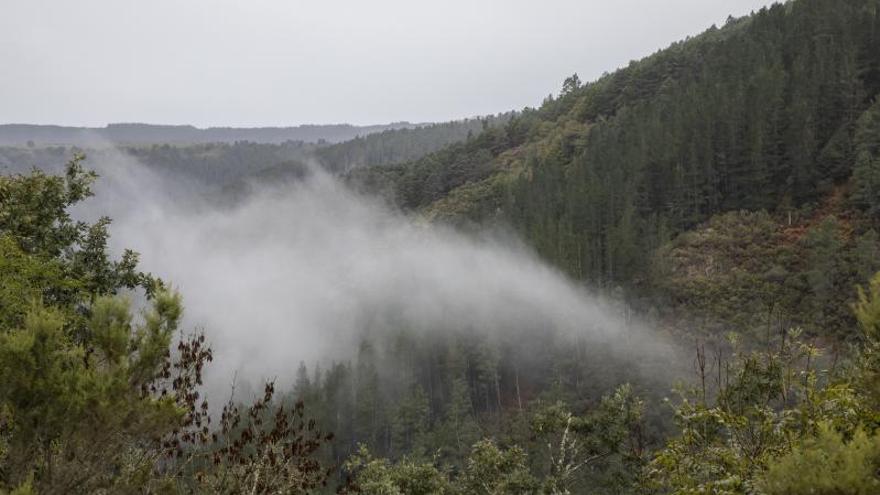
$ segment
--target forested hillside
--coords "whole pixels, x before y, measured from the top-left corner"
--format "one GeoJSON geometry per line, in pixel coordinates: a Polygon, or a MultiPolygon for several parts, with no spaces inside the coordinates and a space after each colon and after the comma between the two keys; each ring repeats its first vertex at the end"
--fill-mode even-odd
{"type": "Polygon", "coordinates": [[[356,138],[352,140],[321,148],[316,153],[319,160],[328,170],[339,173],[366,166],[379,166],[400,163],[414,160],[452,144],[463,141],[480,133],[486,129],[503,125],[514,116],[515,111],[504,114],[425,125],[411,129],[399,129],[386,131],[356,138]]]}
{"type": "Polygon", "coordinates": [[[70,147],[0,149],[0,324],[0,493],[187,493],[560,494],[869,495],[880,490],[880,0],[792,0],[708,30],[589,83],[572,76],[538,107],[485,118],[387,131],[333,145],[296,142],[132,146],[70,158],[70,147]],[[204,379],[215,365],[210,333],[182,328],[186,295],[140,267],[137,253],[109,250],[110,219],[81,223],[73,213],[100,178],[86,170],[89,161],[120,157],[136,161],[175,180],[193,180],[225,198],[258,200],[252,209],[206,207],[193,216],[208,227],[157,214],[135,225],[147,246],[158,237],[149,226],[166,222],[171,243],[156,256],[169,258],[195,244],[194,272],[210,272],[194,301],[226,297],[225,284],[243,289],[247,319],[218,304],[215,313],[234,320],[241,352],[260,363],[281,355],[287,369],[272,382],[232,382],[232,390],[209,390],[204,379]],[[337,203],[286,202],[284,194],[306,196],[315,191],[291,186],[308,179],[313,161],[344,179],[326,189],[353,201],[357,230],[337,203]],[[284,268],[318,264],[332,281],[286,292],[292,278],[313,276],[284,268]],[[262,312],[319,327],[261,334],[262,312]],[[463,270],[487,278],[511,265],[542,277],[503,277],[462,287],[463,270]],[[323,256],[297,265],[286,242],[305,246],[321,235],[323,256]],[[457,246],[476,242],[484,256],[460,260],[431,244],[441,239],[457,246]],[[299,363],[283,352],[318,345],[316,334],[329,341],[327,355],[299,363]],[[329,319],[289,300],[326,291],[329,319]],[[451,299],[481,305],[486,291],[504,303],[480,307],[472,320],[451,299]],[[358,314],[350,349],[335,323],[358,314]],[[525,242],[509,257],[491,243],[511,241],[510,230],[525,242]],[[366,285],[367,311],[348,312],[361,294],[349,285],[366,285]],[[375,216],[376,193],[402,209],[375,216]],[[406,226],[372,243],[370,235],[398,221],[406,226]],[[554,319],[538,310],[561,294],[563,298],[554,319]],[[391,304],[379,305],[389,284],[398,289],[391,304]],[[411,234],[417,241],[397,251],[395,241],[411,234]],[[255,348],[248,342],[266,334],[277,337],[255,348]],[[335,229],[353,230],[352,236],[327,235],[335,229]],[[311,217],[313,223],[293,223],[295,215],[311,217]],[[272,313],[278,301],[294,310],[272,313]],[[352,263],[351,251],[368,260],[352,263]]]}
{"type": "MultiPolygon", "coordinates": [[[[674,295],[664,290],[667,280],[657,278],[654,254],[678,235],[721,213],[742,210],[768,212],[775,222],[763,236],[789,228],[788,245],[809,231],[815,249],[876,249],[880,101],[880,10],[874,0],[802,0],[773,6],[681,42],[586,85],[575,76],[566,80],[559,97],[549,97],[538,109],[526,109],[504,126],[410,164],[355,171],[350,179],[365,189],[386,192],[402,207],[421,210],[428,217],[456,222],[493,220],[512,225],[543,255],[574,276],[595,285],[611,287],[621,285],[641,296],[658,296],[665,306],[674,295]],[[837,207],[822,209],[830,201],[837,207]]],[[[813,277],[780,258],[750,274],[775,289],[794,283],[807,286],[799,301],[778,301],[788,313],[786,320],[805,315],[797,306],[823,305],[833,295],[853,296],[852,284],[865,282],[864,271],[846,260],[813,277]]],[[[804,324],[814,316],[810,313],[794,323],[804,324]]],[[[771,248],[784,251],[786,246],[776,242],[771,248]]]]}
{"type": "Polygon", "coordinates": [[[641,352],[639,367],[621,365],[611,348],[599,342],[549,334],[506,335],[502,340],[471,330],[435,337],[390,327],[381,339],[364,339],[355,359],[311,372],[301,365],[291,392],[278,395],[272,382],[250,400],[230,398],[220,411],[212,411],[202,385],[214,355],[203,333],[181,329],[182,298],[156,277],[138,270],[138,256],[129,250],[116,259],[107,250],[109,218],[89,224],[72,220],[69,209],[90,196],[94,175],[85,171],[80,158],[69,163],[62,177],[37,173],[0,177],[0,376],[0,488],[15,493],[278,493],[414,493],[746,493],[789,494],[822,487],[822,493],[872,493],[880,483],[877,475],[878,347],[880,343],[880,274],[854,301],[861,344],[828,364],[815,340],[806,340],[796,329],[754,351],[740,342],[696,349],[696,381],[673,402],[678,433],[666,426],[670,414],[654,399],[674,361],[637,344],[648,335],[629,335],[631,350],[641,352]],[[127,289],[142,289],[148,303],[138,316],[122,293],[127,289]],[[652,371],[653,384],[637,371],[651,359],[661,359],[652,371]],[[641,385],[612,385],[631,378],[641,385]]]}
{"type": "Polygon", "coordinates": [[[84,148],[60,146],[42,147],[0,147],[0,169],[7,173],[26,172],[36,167],[46,171],[61,172],[69,160],[78,153],[87,153],[92,163],[106,163],[110,166],[116,161],[125,160],[161,174],[184,179],[195,180],[204,184],[220,186],[244,176],[255,173],[286,161],[303,160],[313,152],[317,145],[293,141],[280,144],[263,144],[247,142],[175,145],[163,144],[144,146],[131,146],[84,148]]]}
{"type": "MultiPolygon", "coordinates": [[[[61,172],[67,162],[77,153],[86,153],[92,162],[109,162],[123,158],[165,175],[189,179],[216,186],[241,187],[240,181],[255,180],[259,183],[266,175],[284,179],[286,168],[291,164],[315,163],[336,174],[364,166],[381,166],[413,160],[480,133],[485,129],[502,125],[510,119],[511,113],[442,123],[386,129],[368,129],[373,132],[338,143],[297,140],[284,140],[276,143],[242,139],[226,142],[219,138],[211,142],[201,142],[203,138],[193,138],[185,133],[175,140],[157,141],[149,144],[120,144],[112,147],[107,142],[84,142],[85,146],[0,146],[0,170],[6,173],[25,172],[34,167],[47,171],[61,172]]],[[[22,130],[22,136],[30,136],[22,130]]]]}

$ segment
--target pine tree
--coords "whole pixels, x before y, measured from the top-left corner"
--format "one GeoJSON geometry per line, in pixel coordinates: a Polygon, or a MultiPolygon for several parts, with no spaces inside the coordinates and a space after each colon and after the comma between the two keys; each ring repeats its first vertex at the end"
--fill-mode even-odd
{"type": "Polygon", "coordinates": [[[852,200],[859,207],[863,209],[870,215],[880,214],[880,99],[878,99],[870,109],[865,112],[859,120],[856,135],[857,149],[856,162],[853,169],[853,186],[852,200]]]}

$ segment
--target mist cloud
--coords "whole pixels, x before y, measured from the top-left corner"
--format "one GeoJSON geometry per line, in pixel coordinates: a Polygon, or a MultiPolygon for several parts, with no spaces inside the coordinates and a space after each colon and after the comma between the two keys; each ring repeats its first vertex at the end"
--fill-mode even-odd
{"type": "Polygon", "coordinates": [[[112,240],[115,251],[127,246],[141,253],[141,267],[168,280],[184,295],[186,325],[204,329],[215,351],[212,382],[227,385],[233,373],[250,382],[271,377],[288,384],[299,363],[351,358],[363,335],[397,329],[424,332],[473,331],[515,340],[517,335],[566,335],[602,345],[643,364],[647,353],[660,361],[669,359],[671,350],[642,327],[623,318],[617,307],[593,296],[538,259],[532,252],[509,236],[491,235],[477,238],[440,226],[423,224],[390,209],[377,200],[356,194],[331,176],[314,167],[305,180],[271,186],[253,186],[258,192],[236,206],[219,208],[204,198],[208,192],[158,176],[121,154],[88,163],[102,172],[95,197],[82,213],[93,217],[98,211],[113,216],[112,240]]]}

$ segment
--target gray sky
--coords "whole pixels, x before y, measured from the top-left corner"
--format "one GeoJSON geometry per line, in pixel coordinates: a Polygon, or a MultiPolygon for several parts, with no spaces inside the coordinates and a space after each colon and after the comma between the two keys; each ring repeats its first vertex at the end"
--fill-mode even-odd
{"type": "Polygon", "coordinates": [[[346,122],[362,124],[396,121],[441,121],[538,105],[547,94],[558,91],[563,79],[575,71],[586,81],[725,20],[729,13],[739,17],[772,2],[768,0],[455,0],[434,1],[404,0],[78,0],[0,0],[0,123],[33,123],[101,126],[109,122],[140,122],[177,124],[251,126],[346,122]]]}

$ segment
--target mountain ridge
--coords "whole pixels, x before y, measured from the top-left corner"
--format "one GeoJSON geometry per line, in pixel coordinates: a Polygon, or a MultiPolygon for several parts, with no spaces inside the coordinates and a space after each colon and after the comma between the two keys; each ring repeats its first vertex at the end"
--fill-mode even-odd
{"type": "Polygon", "coordinates": [[[341,142],[382,131],[405,128],[410,129],[428,125],[429,123],[402,122],[360,126],[349,124],[306,124],[295,126],[237,127],[227,126],[214,126],[202,128],[187,124],[175,125],[136,123],[110,123],[103,127],[89,127],[31,124],[0,124],[0,145],[80,145],[93,145],[105,143],[122,144],[198,144],[216,142],[250,141],[259,143],[278,144],[288,141],[300,141],[314,143],[324,141],[334,143],[341,142]]]}

